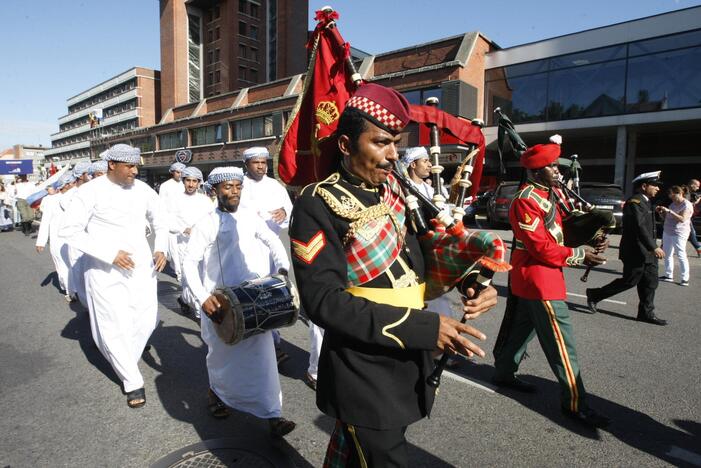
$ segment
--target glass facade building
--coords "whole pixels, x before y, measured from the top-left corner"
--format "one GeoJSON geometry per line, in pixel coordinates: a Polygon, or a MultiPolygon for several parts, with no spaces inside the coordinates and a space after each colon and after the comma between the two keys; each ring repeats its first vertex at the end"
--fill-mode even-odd
{"type": "Polygon", "coordinates": [[[493,110],[499,106],[517,123],[542,122],[701,107],[701,29],[688,32],[558,56],[486,70],[485,82],[486,116],[492,126],[493,110]]]}

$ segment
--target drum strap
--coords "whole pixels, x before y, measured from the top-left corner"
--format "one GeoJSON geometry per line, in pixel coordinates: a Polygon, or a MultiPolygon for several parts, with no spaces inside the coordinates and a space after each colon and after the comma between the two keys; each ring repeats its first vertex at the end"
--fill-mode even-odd
{"type": "Polygon", "coordinates": [[[356,297],[361,297],[377,303],[401,307],[407,307],[417,309],[424,309],[424,301],[425,283],[418,284],[403,288],[375,288],[354,286],[345,290],[356,297]]]}

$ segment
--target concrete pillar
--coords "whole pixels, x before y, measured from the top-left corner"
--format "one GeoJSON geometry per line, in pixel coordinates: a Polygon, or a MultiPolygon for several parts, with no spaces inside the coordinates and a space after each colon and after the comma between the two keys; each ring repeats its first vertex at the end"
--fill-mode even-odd
{"type": "Polygon", "coordinates": [[[625,162],[626,163],[625,176],[624,193],[628,196],[633,194],[632,180],[635,176],[636,157],[637,149],[637,132],[628,130],[627,139],[627,156],[625,162]]]}
{"type": "Polygon", "coordinates": [[[627,128],[625,125],[617,126],[617,132],[616,147],[614,165],[614,178],[613,183],[623,187],[625,182],[625,168],[627,144],[627,128]]]}

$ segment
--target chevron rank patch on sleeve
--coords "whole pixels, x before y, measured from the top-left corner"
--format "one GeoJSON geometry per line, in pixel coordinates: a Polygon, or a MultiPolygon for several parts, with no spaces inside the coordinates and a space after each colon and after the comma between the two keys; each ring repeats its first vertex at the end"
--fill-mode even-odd
{"type": "Polygon", "coordinates": [[[524,222],[518,222],[519,226],[522,230],[533,232],[539,224],[540,218],[533,218],[530,214],[526,213],[524,215],[524,222]]]}
{"type": "Polygon", "coordinates": [[[294,255],[299,259],[307,264],[311,264],[321,251],[322,251],[326,244],[326,239],[323,231],[319,230],[307,243],[305,243],[295,239],[291,239],[291,244],[294,255]]]}

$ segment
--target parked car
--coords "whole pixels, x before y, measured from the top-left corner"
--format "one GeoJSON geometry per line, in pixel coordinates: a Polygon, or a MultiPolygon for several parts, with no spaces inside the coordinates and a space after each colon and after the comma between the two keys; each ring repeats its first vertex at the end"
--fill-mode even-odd
{"type": "Polygon", "coordinates": [[[511,202],[519,187],[519,181],[503,181],[496,188],[493,195],[489,199],[487,203],[487,221],[491,227],[501,227],[509,224],[509,219],[508,215],[511,202]]]}
{"type": "Polygon", "coordinates": [[[614,184],[593,182],[582,182],[580,185],[580,194],[582,198],[599,209],[612,211],[616,222],[616,230],[620,230],[622,223],[622,210],[625,203],[625,198],[622,190],[620,186],[614,184]]]}

